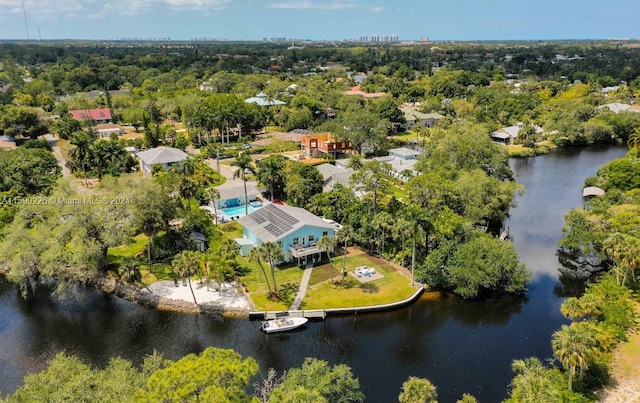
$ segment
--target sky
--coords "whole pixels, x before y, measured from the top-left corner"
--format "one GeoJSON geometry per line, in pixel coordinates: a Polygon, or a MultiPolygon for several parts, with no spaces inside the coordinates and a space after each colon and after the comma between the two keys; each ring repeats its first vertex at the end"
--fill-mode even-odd
{"type": "Polygon", "coordinates": [[[317,40],[338,40],[377,35],[397,35],[400,40],[417,40],[427,36],[430,40],[504,40],[640,38],[640,0],[498,0],[0,0],[0,39],[85,39],[170,38],[174,40],[223,37],[229,40],[260,40],[264,38],[277,37],[317,40]]]}

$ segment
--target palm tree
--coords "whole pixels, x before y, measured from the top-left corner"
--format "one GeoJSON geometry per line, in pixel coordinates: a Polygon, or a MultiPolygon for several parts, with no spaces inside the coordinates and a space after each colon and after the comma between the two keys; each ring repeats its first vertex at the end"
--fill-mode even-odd
{"type": "Polygon", "coordinates": [[[270,193],[270,199],[273,203],[274,197],[274,190],[277,181],[281,180],[286,160],[286,158],[278,155],[274,155],[262,160],[258,165],[258,171],[257,175],[260,181],[267,185],[268,185],[270,193]]]}
{"type": "Polygon", "coordinates": [[[233,179],[239,178],[243,180],[245,199],[244,198],[245,206],[245,215],[248,215],[248,202],[246,182],[246,177],[247,171],[251,173],[255,174],[255,169],[252,164],[252,159],[248,154],[240,152],[233,163],[230,165],[238,167],[233,173],[233,179]]]}
{"type": "Polygon", "coordinates": [[[212,253],[207,255],[205,264],[207,275],[207,285],[211,278],[215,279],[219,295],[221,295],[222,287],[225,281],[228,278],[235,273],[232,268],[232,264],[233,260],[224,255],[217,253],[212,253]]]}
{"type": "Polygon", "coordinates": [[[579,380],[583,377],[583,373],[600,353],[597,335],[597,330],[591,322],[574,322],[569,326],[563,325],[561,329],[553,334],[552,339],[552,346],[554,355],[563,366],[569,370],[568,384],[568,388],[571,392],[574,377],[577,369],[580,371],[579,380]]]}
{"type": "Polygon", "coordinates": [[[105,173],[105,171],[113,176],[119,175],[123,166],[126,165],[124,163],[128,157],[126,152],[116,140],[110,140],[108,141],[101,141],[95,144],[92,149],[92,157],[94,165],[98,168],[98,172],[100,179],[105,173]]]}
{"type": "Polygon", "coordinates": [[[267,273],[262,263],[263,259],[263,251],[261,247],[255,247],[250,251],[249,258],[251,260],[257,262],[265,278],[265,281],[267,285],[269,294],[270,296],[272,293],[271,287],[267,273]]]}
{"type": "Polygon", "coordinates": [[[612,257],[616,264],[616,282],[620,285],[625,285],[628,274],[632,274],[640,265],[640,239],[631,235],[616,232],[606,239],[603,243],[604,251],[612,257]],[[622,278],[620,275],[622,272],[622,278]]]}
{"type": "Polygon", "coordinates": [[[333,286],[333,268],[330,254],[335,248],[337,242],[335,238],[327,235],[323,235],[317,242],[317,247],[326,253],[329,261],[330,269],[330,282],[333,286]]]}
{"type": "Polygon", "coordinates": [[[356,235],[353,227],[349,225],[344,225],[339,231],[337,235],[339,240],[344,243],[343,250],[343,261],[341,275],[342,273],[342,279],[341,286],[345,285],[344,284],[344,280],[346,276],[346,261],[347,257],[348,249],[347,250],[348,243],[353,241],[356,235]]]}
{"type": "Polygon", "coordinates": [[[269,263],[274,288],[274,292],[275,296],[279,299],[279,294],[275,276],[275,271],[276,263],[283,260],[284,256],[281,247],[277,243],[273,242],[265,242],[261,247],[264,259],[269,263]]]}
{"type": "Polygon", "coordinates": [[[346,165],[347,168],[351,168],[357,171],[362,168],[364,164],[362,155],[358,154],[354,154],[352,155],[351,155],[347,164],[346,165]]]}
{"type": "Polygon", "coordinates": [[[511,383],[510,401],[519,402],[553,402],[561,400],[557,390],[551,378],[548,374],[548,370],[541,363],[536,357],[523,360],[515,360],[512,364],[512,369],[516,374],[511,383]]]}
{"type": "Polygon", "coordinates": [[[92,146],[95,140],[95,139],[91,134],[84,132],[79,132],[70,139],[70,144],[73,146],[69,152],[70,156],[75,162],[80,164],[83,174],[84,184],[87,185],[86,168],[86,162],[90,161],[92,150],[92,146]]]}
{"type": "Polygon", "coordinates": [[[197,304],[196,298],[192,286],[191,281],[191,277],[197,272],[200,265],[200,253],[195,251],[186,250],[175,256],[171,263],[172,265],[173,271],[179,275],[183,278],[187,278],[192,295],[195,303],[197,304]]]}
{"type": "Polygon", "coordinates": [[[220,197],[220,193],[218,189],[212,186],[210,186],[205,189],[205,198],[211,202],[209,203],[213,205],[213,206],[215,218],[215,225],[217,226],[218,222],[217,207],[217,202],[216,202],[220,197]]]}
{"type": "Polygon", "coordinates": [[[194,174],[197,168],[197,166],[196,161],[192,158],[187,158],[187,159],[181,162],[178,166],[178,172],[186,176],[190,176],[194,174]]]}
{"type": "Polygon", "coordinates": [[[417,241],[418,235],[425,231],[422,230],[421,224],[424,218],[424,213],[422,209],[417,205],[413,204],[408,206],[407,205],[405,216],[411,223],[412,246],[411,281],[411,286],[415,285],[415,276],[416,250],[417,241]]]}
{"type": "Polygon", "coordinates": [[[240,284],[239,278],[241,277],[239,272],[240,266],[236,262],[236,257],[240,255],[240,248],[238,244],[232,239],[225,239],[221,244],[218,250],[219,254],[224,257],[226,263],[229,269],[232,270],[236,278],[238,285],[240,284]]]}
{"type": "Polygon", "coordinates": [[[239,246],[233,239],[225,239],[220,245],[219,249],[219,253],[229,259],[234,259],[239,255],[240,251],[239,246]]]}
{"type": "Polygon", "coordinates": [[[207,146],[207,150],[209,155],[209,157],[215,157],[216,161],[216,165],[218,174],[220,174],[220,155],[221,151],[225,148],[220,144],[218,143],[214,143],[207,146]]]}
{"type": "Polygon", "coordinates": [[[406,243],[407,238],[411,236],[412,230],[412,223],[404,218],[398,218],[394,223],[392,228],[393,236],[396,241],[399,239],[401,241],[402,259],[401,265],[404,266],[404,254],[406,243]]]}
{"type": "Polygon", "coordinates": [[[138,264],[135,258],[126,259],[120,267],[120,279],[125,283],[134,285],[141,280],[141,274],[139,269],[138,264]]]}
{"type": "Polygon", "coordinates": [[[390,229],[393,221],[393,217],[387,212],[384,211],[379,214],[373,219],[373,226],[381,231],[380,242],[380,249],[379,253],[381,256],[384,252],[385,247],[386,231],[390,229]]]}
{"type": "Polygon", "coordinates": [[[640,127],[634,130],[634,131],[629,137],[627,141],[627,145],[631,148],[636,148],[640,147],[640,127]]]}

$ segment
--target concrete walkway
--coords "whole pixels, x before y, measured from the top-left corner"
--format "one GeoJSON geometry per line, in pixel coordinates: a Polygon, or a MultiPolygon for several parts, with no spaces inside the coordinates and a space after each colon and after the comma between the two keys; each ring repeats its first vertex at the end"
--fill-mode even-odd
{"type": "Polygon", "coordinates": [[[310,279],[313,267],[313,263],[308,263],[305,268],[303,274],[298,292],[289,310],[298,310],[301,303],[306,293],[310,279]]]}

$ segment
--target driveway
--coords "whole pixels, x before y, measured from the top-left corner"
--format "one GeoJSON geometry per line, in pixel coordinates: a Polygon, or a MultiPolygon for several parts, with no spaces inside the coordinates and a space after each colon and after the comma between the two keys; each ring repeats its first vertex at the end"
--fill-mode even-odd
{"type": "Polygon", "coordinates": [[[52,147],[52,151],[54,156],[58,162],[61,167],[62,171],[61,171],[64,178],[72,176],[72,172],[68,169],[66,160],[64,157],[60,148],[57,144],[58,144],[58,140],[54,136],[50,134],[45,134],[44,137],[49,143],[52,147]]]}

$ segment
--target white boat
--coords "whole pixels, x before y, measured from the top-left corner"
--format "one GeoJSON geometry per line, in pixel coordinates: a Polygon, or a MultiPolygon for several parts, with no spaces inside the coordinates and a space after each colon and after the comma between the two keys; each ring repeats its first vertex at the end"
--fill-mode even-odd
{"type": "Polygon", "coordinates": [[[302,326],[307,323],[308,319],[303,317],[283,317],[270,320],[263,321],[261,326],[261,330],[265,331],[266,333],[270,333],[286,331],[292,330],[302,326]]]}

